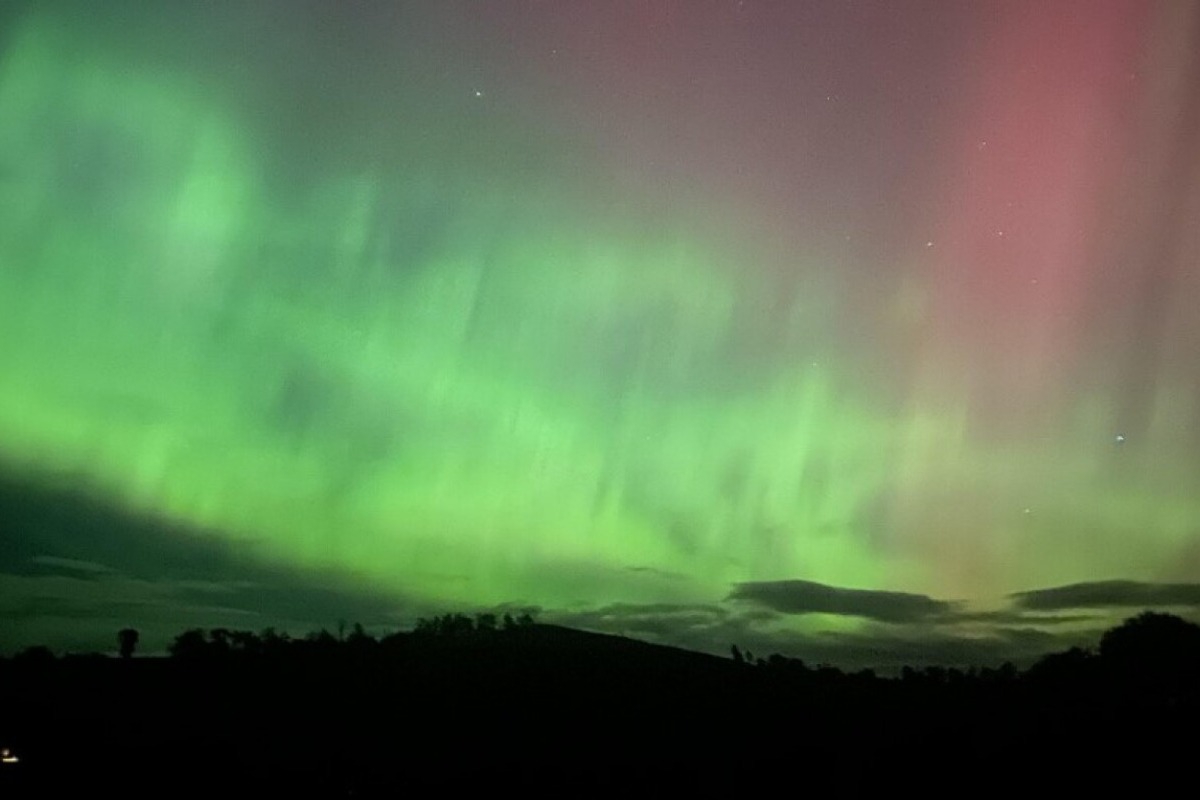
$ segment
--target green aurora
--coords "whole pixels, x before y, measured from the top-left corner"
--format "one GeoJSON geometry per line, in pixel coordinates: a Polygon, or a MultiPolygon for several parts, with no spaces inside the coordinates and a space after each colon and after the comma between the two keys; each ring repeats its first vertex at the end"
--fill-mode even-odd
{"type": "MultiPolygon", "coordinates": [[[[879,282],[870,334],[856,331],[864,297],[854,249],[782,240],[733,199],[639,181],[587,155],[596,142],[534,105],[489,111],[472,64],[386,84],[397,95],[386,113],[352,107],[353,136],[322,116],[304,140],[261,103],[276,84],[253,81],[255,59],[199,69],[130,33],[93,34],[68,15],[27,14],[0,50],[0,456],[27,475],[69,479],[128,508],[181,522],[234,542],[246,558],[335,572],[376,590],[450,609],[522,604],[561,609],[620,603],[719,603],[736,583],[798,578],[832,585],[923,593],[987,606],[1011,591],[1088,579],[1194,580],[1200,513],[1196,460],[1180,431],[1196,427],[1195,369],[1158,368],[1144,425],[1125,439],[1118,382],[1050,380],[1058,387],[1040,421],[1006,436],[981,423],[976,366],[962,366],[971,344],[906,347],[938,305],[935,286],[919,273],[879,282]],[[904,392],[880,362],[905,374],[904,392]]],[[[776,624],[856,629],[861,619],[807,615],[776,624]]],[[[395,58],[410,66],[430,56],[419,49],[395,58]]]]}

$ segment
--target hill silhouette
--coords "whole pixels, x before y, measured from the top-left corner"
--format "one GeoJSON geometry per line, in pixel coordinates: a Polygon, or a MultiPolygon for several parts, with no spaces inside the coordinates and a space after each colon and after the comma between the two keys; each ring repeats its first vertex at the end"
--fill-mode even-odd
{"type": "Polygon", "coordinates": [[[221,791],[235,795],[393,796],[406,791],[603,789],[748,789],[780,781],[866,792],[928,779],[991,774],[989,786],[1024,775],[1068,772],[1075,788],[1120,766],[1155,765],[1141,774],[1144,789],[1194,746],[1188,736],[1200,707],[1200,674],[1195,646],[1200,627],[1173,616],[1146,612],[1107,632],[1096,651],[1076,649],[1046,657],[1029,669],[905,669],[897,679],[820,667],[778,655],[750,660],[734,647],[730,658],[508,617],[451,615],[421,621],[415,630],[374,638],[360,627],[293,638],[273,631],[189,630],[176,637],[170,657],[138,657],[132,628],[117,633],[123,658],[90,655],[58,657],[44,648],[32,648],[0,663],[0,744],[21,757],[19,764],[0,764],[0,788],[39,796],[118,780],[126,797],[221,791]]]}

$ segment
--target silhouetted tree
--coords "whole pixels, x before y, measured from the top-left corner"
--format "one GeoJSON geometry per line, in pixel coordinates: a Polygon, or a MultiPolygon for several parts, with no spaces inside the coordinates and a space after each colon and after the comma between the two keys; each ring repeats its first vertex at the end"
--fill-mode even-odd
{"type": "Polygon", "coordinates": [[[313,650],[317,652],[326,653],[335,652],[339,643],[336,636],[324,628],[317,632],[310,632],[305,638],[305,643],[313,650]]]}
{"type": "Polygon", "coordinates": [[[735,643],[731,647],[731,656],[734,661],[739,664],[743,664],[745,661],[744,656],[735,643]]]}
{"type": "Polygon", "coordinates": [[[1086,670],[1094,657],[1092,653],[1079,647],[1073,647],[1066,651],[1048,654],[1037,661],[1027,670],[1027,677],[1039,680],[1048,680],[1052,682],[1075,680],[1086,670]]]}
{"type": "Polygon", "coordinates": [[[1099,651],[1101,658],[1109,662],[1186,661],[1196,659],[1200,654],[1200,626],[1171,614],[1146,611],[1105,632],[1101,637],[1099,651]]]}
{"type": "Polygon", "coordinates": [[[203,630],[199,629],[190,629],[176,636],[168,650],[172,657],[184,659],[193,659],[202,657],[207,654],[209,646],[203,630]]]}
{"type": "Polygon", "coordinates": [[[210,652],[217,656],[223,656],[228,654],[231,650],[231,631],[224,628],[214,628],[209,631],[210,652]]]}
{"type": "Polygon", "coordinates": [[[277,657],[286,654],[288,648],[291,643],[291,639],[287,633],[279,633],[272,627],[268,627],[261,632],[260,637],[260,645],[262,653],[270,657],[277,657]]]}
{"type": "Polygon", "coordinates": [[[497,626],[497,619],[495,614],[489,613],[476,614],[475,626],[477,631],[484,631],[491,632],[496,630],[497,626]]]}
{"type": "Polygon", "coordinates": [[[262,651],[262,642],[256,634],[250,631],[231,631],[229,634],[229,640],[233,650],[244,655],[251,656],[259,655],[262,651]]]}
{"type": "Polygon", "coordinates": [[[367,633],[361,623],[355,622],[350,633],[347,637],[345,642],[346,646],[360,653],[369,652],[377,643],[376,639],[367,633]]]}
{"type": "Polygon", "coordinates": [[[118,636],[119,654],[121,658],[128,659],[132,657],[139,641],[139,633],[136,629],[130,628],[126,628],[118,631],[118,636]]]}
{"type": "Polygon", "coordinates": [[[787,674],[795,676],[799,676],[806,675],[809,671],[807,666],[800,658],[788,658],[779,653],[774,653],[767,658],[767,667],[777,674],[787,674]]]}
{"type": "Polygon", "coordinates": [[[433,618],[431,624],[432,630],[437,635],[443,637],[454,637],[471,634],[475,629],[475,621],[470,617],[461,613],[455,613],[433,618]]]}
{"type": "Polygon", "coordinates": [[[948,673],[946,668],[937,666],[927,666],[924,671],[924,677],[930,682],[938,684],[943,684],[947,682],[948,678],[948,673]]]}
{"type": "Polygon", "coordinates": [[[1102,664],[1106,673],[1127,687],[1145,695],[1163,698],[1175,695],[1187,685],[1194,685],[1200,672],[1200,626],[1170,614],[1146,611],[1105,632],[1101,638],[1099,651],[1102,664]]]}
{"type": "Polygon", "coordinates": [[[42,666],[55,662],[55,655],[51,649],[43,645],[33,645],[25,648],[14,656],[14,661],[27,665],[36,666],[42,666]]]}

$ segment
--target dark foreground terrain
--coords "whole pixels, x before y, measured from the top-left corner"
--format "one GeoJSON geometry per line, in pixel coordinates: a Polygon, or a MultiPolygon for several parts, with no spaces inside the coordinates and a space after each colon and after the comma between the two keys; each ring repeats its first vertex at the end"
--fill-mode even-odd
{"type": "Polygon", "coordinates": [[[372,796],[519,790],[563,796],[610,794],[746,793],[992,796],[996,794],[1134,790],[1141,796],[1195,796],[1200,758],[1200,628],[1168,615],[1144,614],[1107,633],[1097,652],[1073,651],[1048,657],[1029,670],[913,670],[894,680],[807,666],[778,656],[752,663],[538,624],[488,628],[447,624],[376,640],[358,631],[345,639],[323,634],[300,640],[223,631],[181,634],[170,658],[53,657],[37,649],[0,663],[0,741],[20,762],[0,764],[0,796],[58,796],[66,790],[127,796],[372,796]]]}

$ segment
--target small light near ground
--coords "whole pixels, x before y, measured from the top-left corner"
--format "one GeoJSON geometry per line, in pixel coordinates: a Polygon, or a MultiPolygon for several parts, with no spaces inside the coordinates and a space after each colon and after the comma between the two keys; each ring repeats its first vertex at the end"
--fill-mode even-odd
{"type": "Polygon", "coordinates": [[[9,764],[15,764],[19,762],[19,758],[10,748],[0,749],[0,763],[9,764]]]}

